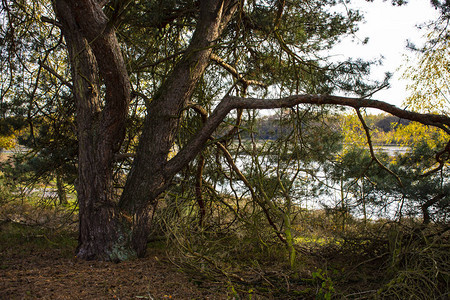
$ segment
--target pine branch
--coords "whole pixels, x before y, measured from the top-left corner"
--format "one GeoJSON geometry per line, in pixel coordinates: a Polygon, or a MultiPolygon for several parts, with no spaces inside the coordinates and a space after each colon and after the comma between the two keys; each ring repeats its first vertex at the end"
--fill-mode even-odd
{"type": "Polygon", "coordinates": [[[321,105],[330,105],[352,107],[356,109],[365,108],[375,108],[391,114],[401,118],[440,128],[450,135],[450,117],[444,115],[430,114],[425,114],[404,110],[383,101],[328,95],[296,95],[288,97],[276,99],[266,99],[244,98],[233,96],[228,96],[224,97],[203,126],[186,146],[173,158],[168,163],[165,168],[165,174],[169,177],[174,175],[179,171],[201,151],[205,144],[212,134],[232,109],[269,109],[293,107],[300,104],[321,105]]]}
{"type": "Polygon", "coordinates": [[[257,85],[263,87],[267,87],[264,83],[254,80],[250,80],[246,79],[232,66],[227,63],[221,58],[215,54],[211,54],[211,60],[215,62],[217,64],[222,67],[235,77],[238,81],[244,85],[244,90],[249,86],[253,85],[257,85]]]}

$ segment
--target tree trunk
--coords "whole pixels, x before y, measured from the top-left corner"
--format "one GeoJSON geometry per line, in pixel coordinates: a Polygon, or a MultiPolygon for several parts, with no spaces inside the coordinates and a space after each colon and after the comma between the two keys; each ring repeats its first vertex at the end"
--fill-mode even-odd
{"type": "MultiPolygon", "coordinates": [[[[235,5],[228,6],[229,1],[213,0],[215,1],[201,1],[200,8],[200,15],[197,26],[188,49],[181,60],[176,66],[151,103],[148,110],[134,163],[126,183],[120,202],[120,207],[129,214],[134,216],[133,245],[139,256],[144,256],[148,233],[148,207],[155,204],[159,195],[168,187],[175,172],[168,172],[166,168],[169,152],[174,143],[182,112],[191,98],[198,81],[201,77],[209,63],[212,49],[225,25],[234,13],[235,5]]],[[[189,160],[183,163],[188,164],[189,160]]]]}
{"type": "Polygon", "coordinates": [[[190,45],[183,58],[175,67],[172,73],[161,88],[159,94],[152,102],[148,111],[134,163],[119,203],[114,197],[113,182],[113,162],[123,140],[125,124],[130,98],[130,83],[121,52],[112,26],[103,12],[100,1],[86,0],[75,1],[57,0],[54,5],[68,49],[72,69],[73,91],[77,104],[77,115],[79,154],[78,168],[79,234],[78,257],[85,259],[112,260],[124,260],[135,255],[141,256],[145,254],[148,231],[148,211],[155,204],[157,196],[166,189],[175,173],[165,171],[168,154],[174,142],[181,113],[192,95],[197,82],[207,67],[212,49],[225,25],[229,21],[237,6],[235,2],[226,0],[200,1],[200,16],[190,45]],[[106,87],[105,99],[101,98],[100,87],[103,82],[106,87]]]}
{"type": "Polygon", "coordinates": [[[84,259],[109,260],[124,260],[135,254],[129,246],[130,236],[126,218],[119,211],[113,189],[113,160],[120,147],[124,134],[124,125],[130,99],[130,84],[118,43],[112,29],[107,27],[107,19],[97,2],[57,0],[55,4],[55,12],[62,26],[62,31],[66,41],[72,70],[73,89],[74,97],[77,103],[77,117],[79,152],[78,163],[78,182],[77,187],[79,211],[79,244],[76,251],[77,256],[84,259]],[[103,102],[100,95],[101,75],[106,87],[105,98],[103,102]]]}
{"type": "Polygon", "coordinates": [[[64,205],[68,203],[67,198],[66,190],[65,190],[63,181],[61,171],[59,168],[57,171],[56,169],[56,177],[57,193],[60,205],[64,205]]]}
{"type": "Polygon", "coordinates": [[[116,199],[113,187],[113,174],[114,158],[119,150],[124,138],[125,125],[130,99],[130,85],[128,75],[119,45],[112,25],[100,7],[109,1],[91,0],[52,0],[68,49],[72,74],[74,98],[77,102],[77,118],[79,151],[77,188],[79,205],[80,232],[77,256],[84,259],[123,260],[135,255],[142,256],[145,252],[148,230],[148,213],[158,197],[169,185],[173,176],[189,163],[200,151],[210,136],[231,109],[257,109],[289,107],[304,103],[320,105],[328,104],[349,106],[354,108],[367,107],[377,108],[400,117],[439,127],[447,132],[450,121],[444,116],[418,114],[402,110],[383,102],[366,99],[341,97],[325,95],[307,95],[293,96],[280,99],[249,99],[227,96],[222,99],[203,127],[175,157],[167,162],[168,155],[174,142],[182,112],[186,107],[200,78],[208,65],[213,48],[217,42],[223,29],[235,12],[239,1],[229,0],[200,0],[200,11],[195,32],[184,55],[150,103],[133,166],[120,199],[116,199]]]}

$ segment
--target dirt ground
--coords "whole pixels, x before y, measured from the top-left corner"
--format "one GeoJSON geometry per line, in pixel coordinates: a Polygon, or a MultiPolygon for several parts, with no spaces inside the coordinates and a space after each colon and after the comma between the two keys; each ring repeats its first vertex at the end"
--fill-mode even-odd
{"type": "Polygon", "coordinates": [[[160,253],[149,253],[145,258],[127,262],[115,263],[88,261],[83,261],[76,258],[64,258],[58,249],[43,250],[35,252],[17,254],[12,248],[0,254],[0,299],[142,299],[227,299],[226,290],[221,291],[210,287],[205,289],[195,285],[160,253]]]}

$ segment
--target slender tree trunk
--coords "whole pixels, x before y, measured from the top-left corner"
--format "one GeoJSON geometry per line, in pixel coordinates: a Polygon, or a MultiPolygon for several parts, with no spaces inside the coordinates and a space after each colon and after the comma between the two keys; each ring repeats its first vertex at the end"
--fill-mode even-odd
{"type": "Polygon", "coordinates": [[[68,203],[67,198],[66,189],[65,191],[64,184],[62,178],[61,170],[57,169],[59,170],[56,170],[56,177],[57,193],[60,205],[64,205],[68,203]]]}

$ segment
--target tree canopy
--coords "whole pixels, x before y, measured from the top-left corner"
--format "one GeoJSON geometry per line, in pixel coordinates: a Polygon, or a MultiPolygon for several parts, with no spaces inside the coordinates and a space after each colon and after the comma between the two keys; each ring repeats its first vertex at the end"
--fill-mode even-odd
{"type": "MultiPolygon", "coordinates": [[[[450,118],[441,111],[409,111],[370,98],[387,82],[367,81],[371,63],[358,60],[334,62],[323,55],[323,50],[330,49],[341,37],[355,32],[362,17],[358,11],[333,9],[345,5],[345,1],[247,1],[229,0],[195,1],[185,0],[119,1],[81,0],[30,1],[6,0],[1,3],[1,112],[3,119],[18,122],[17,129],[25,130],[24,143],[48,170],[64,174],[77,188],[80,236],[76,255],[81,258],[118,261],[144,255],[152,217],[161,198],[173,191],[184,197],[188,194],[198,204],[200,224],[204,224],[206,179],[213,180],[218,173],[243,184],[247,195],[264,214],[274,233],[289,248],[291,262],[296,259],[290,230],[293,184],[300,175],[301,164],[295,171],[287,167],[277,174],[267,172],[255,156],[258,152],[252,128],[259,110],[280,109],[280,120],[291,122],[277,149],[293,164],[309,157],[321,147],[317,140],[323,141],[322,149],[335,149],[334,138],[320,139],[314,134],[325,136],[330,132],[318,125],[328,125],[326,115],[346,106],[355,110],[370,147],[372,159],[384,170],[389,169],[376,158],[371,144],[370,131],[361,112],[365,108],[374,108],[401,118],[437,128],[449,135],[450,118]],[[252,168],[247,177],[234,162],[239,151],[252,154],[252,168]],[[230,167],[230,173],[221,172],[221,159],[230,167]],[[251,146],[244,145],[242,137],[245,130],[251,146]],[[279,196],[285,200],[279,208],[275,200],[279,196]],[[279,192],[268,193],[266,187],[272,187],[279,192]]],[[[439,144],[441,153],[436,162],[441,166],[447,162],[450,147],[439,144]]],[[[440,56],[445,61],[445,53],[440,56]]]]}

